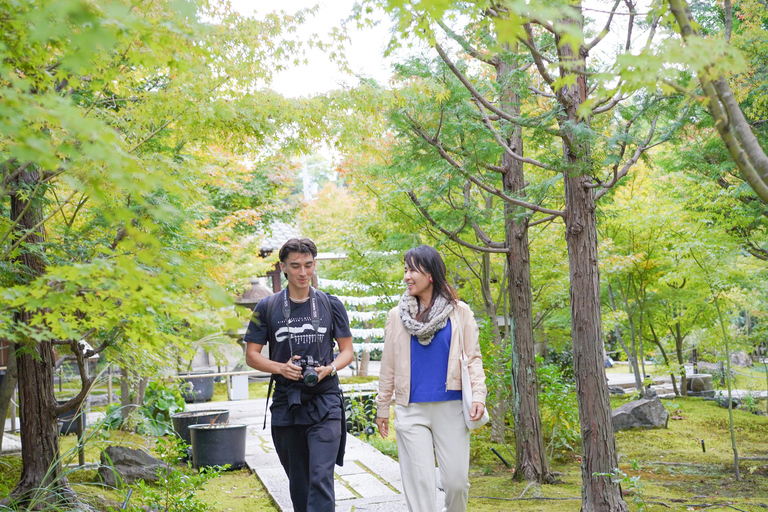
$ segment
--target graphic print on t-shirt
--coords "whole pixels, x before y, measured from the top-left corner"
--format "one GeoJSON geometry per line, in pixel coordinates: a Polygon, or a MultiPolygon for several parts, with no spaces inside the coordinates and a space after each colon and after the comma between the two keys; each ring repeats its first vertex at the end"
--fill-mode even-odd
{"type": "MultiPolygon", "coordinates": [[[[319,327],[316,334],[314,330],[311,321],[311,317],[306,317],[290,318],[290,326],[291,340],[294,349],[318,342],[317,337],[321,339],[329,329],[323,325],[319,327]]],[[[278,344],[288,341],[289,335],[288,326],[282,325],[275,333],[275,339],[278,344]]]]}

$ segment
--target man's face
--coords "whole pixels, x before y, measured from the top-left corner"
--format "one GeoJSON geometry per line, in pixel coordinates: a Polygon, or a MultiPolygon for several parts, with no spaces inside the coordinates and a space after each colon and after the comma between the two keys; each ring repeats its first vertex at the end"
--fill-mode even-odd
{"type": "Polygon", "coordinates": [[[307,253],[291,252],[286,259],[286,261],[280,263],[281,269],[287,276],[288,283],[291,289],[296,291],[306,289],[310,286],[313,273],[315,269],[315,262],[312,254],[307,253]]]}

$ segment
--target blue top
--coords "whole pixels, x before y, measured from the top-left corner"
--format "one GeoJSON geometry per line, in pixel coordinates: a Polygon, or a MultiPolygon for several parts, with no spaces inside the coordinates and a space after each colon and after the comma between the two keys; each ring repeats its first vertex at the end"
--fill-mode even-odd
{"type": "Polygon", "coordinates": [[[411,336],[411,365],[410,402],[436,402],[454,400],[460,400],[462,395],[460,390],[446,390],[447,370],[452,329],[450,320],[448,320],[446,326],[437,332],[430,344],[425,346],[420,344],[416,336],[411,336]]]}

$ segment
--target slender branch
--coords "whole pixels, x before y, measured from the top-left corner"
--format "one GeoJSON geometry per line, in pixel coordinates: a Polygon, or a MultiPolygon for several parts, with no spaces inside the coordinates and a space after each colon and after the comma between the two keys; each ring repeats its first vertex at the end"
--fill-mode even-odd
{"type": "Polygon", "coordinates": [[[456,232],[450,231],[439,225],[429,213],[427,209],[422,205],[413,191],[408,191],[407,194],[420,213],[428,222],[442,233],[452,240],[470,249],[481,252],[504,253],[508,253],[508,249],[493,248],[487,247],[483,247],[467,242],[459,237],[456,232]]]}
{"type": "Polygon", "coordinates": [[[491,103],[477,90],[463,73],[458,69],[445,52],[440,45],[436,43],[435,48],[439,55],[449,68],[471,94],[476,99],[486,108],[503,119],[520,126],[531,126],[542,130],[552,135],[558,135],[559,131],[545,127],[537,126],[529,120],[519,116],[513,116],[495,106],[491,103]]]}
{"type": "Polygon", "coordinates": [[[550,98],[554,98],[556,97],[554,94],[545,92],[546,91],[542,91],[531,85],[528,86],[529,91],[533,92],[534,94],[550,98]]]}
{"type": "Polygon", "coordinates": [[[411,129],[429,144],[436,148],[442,157],[451,165],[462,173],[467,178],[484,190],[512,204],[543,213],[564,217],[565,213],[558,210],[553,210],[509,196],[499,189],[488,185],[484,183],[470,173],[453,158],[450,154],[446,152],[441,143],[432,139],[409,117],[411,121],[411,129]]]}
{"type": "Polygon", "coordinates": [[[526,23],[524,26],[527,36],[526,38],[519,38],[523,45],[527,47],[530,51],[538,71],[543,80],[550,86],[554,83],[554,80],[547,70],[545,61],[549,61],[540,52],[537,47],[533,35],[533,31],[530,23],[526,23]]]}
{"type": "Polygon", "coordinates": [[[486,246],[494,248],[506,248],[506,244],[501,242],[496,242],[491,239],[482,229],[476,222],[472,222],[471,225],[473,228],[478,239],[480,239],[486,246]]]}
{"type": "Polygon", "coordinates": [[[523,163],[527,163],[551,171],[557,171],[553,167],[533,159],[527,157],[523,157],[519,155],[511,148],[506,144],[497,130],[493,126],[486,114],[481,103],[477,101],[474,101],[482,117],[484,123],[491,132],[499,145],[503,148],[506,153],[514,159],[523,163]]]}
{"type": "Polygon", "coordinates": [[[550,215],[548,216],[543,218],[536,221],[530,222],[527,225],[528,228],[541,224],[552,221],[558,218],[558,216],[554,215],[550,215]]]}
{"type": "MultiPolygon", "coordinates": [[[[28,168],[33,162],[29,161],[21,165],[17,168],[8,176],[3,178],[2,188],[6,188],[11,181],[12,181],[28,168]]],[[[10,160],[15,161],[15,158],[10,160]]],[[[12,163],[11,161],[6,163],[12,163]]]]}
{"type": "Polygon", "coordinates": [[[454,40],[471,56],[478,60],[494,67],[497,67],[500,63],[498,56],[490,57],[481,53],[476,49],[470,45],[468,41],[463,37],[456,33],[441,20],[439,18],[436,23],[444,30],[446,34],[454,40]]]}
{"type": "Polygon", "coordinates": [[[597,36],[593,41],[586,45],[582,51],[585,55],[601,42],[610,32],[610,28],[615,14],[622,0],[616,0],[612,9],[609,16],[605,26],[601,32],[597,36]]]}
{"type": "Polygon", "coordinates": [[[78,191],[74,191],[70,196],[47,216],[30,229],[25,232],[13,245],[0,256],[0,261],[4,261],[30,234],[38,229],[43,225],[71,200],[78,191]]]}
{"type": "Polygon", "coordinates": [[[635,15],[636,14],[635,7],[631,0],[624,0],[625,5],[627,5],[629,12],[628,28],[624,51],[629,53],[631,46],[635,15]]]}
{"type": "Polygon", "coordinates": [[[613,186],[616,182],[627,174],[629,170],[637,161],[644,152],[650,148],[649,143],[654,133],[658,119],[658,115],[652,122],[648,135],[644,143],[640,145],[636,148],[635,152],[628,162],[624,165],[620,171],[614,173],[614,175],[609,184],[603,187],[595,196],[595,202],[606,193],[609,188],[613,186]]]}
{"type": "Polygon", "coordinates": [[[19,215],[15,218],[3,237],[0,241],[0,246],[2,246],[10,235],[13,233],[15,228],[20,222],[24,216],[28,211],[33,203],[34,198],[42,184],[42,181],[38,180],[35,187],[28,200],[26,204],[19,215]]]}
{"type": "MultiPolygon", "coordinates": [[[[724,79],[712,80],[708,77],[706,72],[699,74],[699,81],[709,101],[709,107],[710,113],[715,121],[715,126],[729,153],[741,172],[744,178],[756,193],[764,202],[768,203],[768,168],[766,164],[768,158],[762,150],[751,132],[737,103],[733,106],[731,103],[733,95],[724,79]],[[735,120],[735,127],[729,126],[728,118],[735,120]],[[726,102],[721,104],[721,98],[726,102]]],[[[684,41],[697,35],[691,24],[691,15],[687,3],[683,0],[668,0],[669,6],[680,28],[684,41]]]]}

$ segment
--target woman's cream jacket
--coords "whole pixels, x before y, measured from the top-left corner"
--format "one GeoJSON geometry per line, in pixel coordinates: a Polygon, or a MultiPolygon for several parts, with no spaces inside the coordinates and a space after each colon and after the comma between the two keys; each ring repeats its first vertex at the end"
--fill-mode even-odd
{"type": "MultiPolygon", "coordinates": [[[[410,396],[411,344],[411,336],[406,330],[400,318],[399,306],[390,310],[386,322],[384,334],[384,345],[379,376],[379,383],[377,399],[377,417],[389,418],[389,409],[393,399],[397,405],[408,405],[410,396]]],[[[459,301],[449,316],[451,323],[451,337],[447,373],[446,390],[461,390],[460,336],[462,336],[464,347],[469,363],[469,370],[472,387],[473,402],[485,403],[487,391],[478,337],[479,330],[472,311],[466,303],[459,301]]]]}

